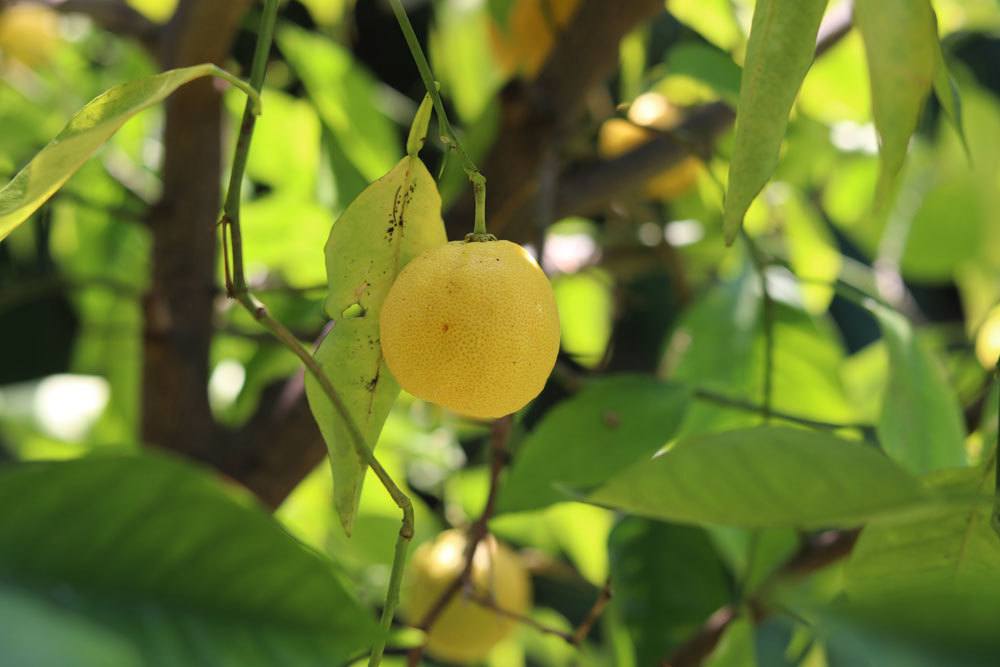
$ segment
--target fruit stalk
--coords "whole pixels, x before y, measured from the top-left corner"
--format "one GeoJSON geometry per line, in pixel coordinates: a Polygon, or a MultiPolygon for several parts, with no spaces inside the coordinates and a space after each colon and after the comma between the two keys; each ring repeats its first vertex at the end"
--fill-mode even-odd
{"type": "Polygon", "coordinates": [[[474,234],[486,236],[485,215],[485,202],[486,180],[463,147],[449,120],[440,95],[437,82],[404,8],[399,0],[388,0],[397,20],[427,93],[431,97],[438,120],[441,138],[444,143],[459,154],[466,174],[474,190],[476,206],[474,234]]]}

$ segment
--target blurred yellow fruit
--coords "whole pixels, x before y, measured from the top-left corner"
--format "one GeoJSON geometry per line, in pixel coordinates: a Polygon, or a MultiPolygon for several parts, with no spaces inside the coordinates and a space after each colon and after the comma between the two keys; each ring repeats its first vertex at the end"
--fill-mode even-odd
{"type": "MultiPolygon", "coordinates": [[[[436,620],[428,635],[427,652],[436,658],[459,663],[482,661],[497,643],[506,637],[515,629],[517,621],[477,604],[460,590],[436,620]]],[[[410,623],[418,624],[441,595],[461,573],[465,562],[466,535],[460,530],[447,530],[432,541],[421,545],[414,553],[406,571],[403,611],[410,623]]],[[[527,572],[516,553],[489,536],[477,546],[471,573],[472,595],[492,599],[500,609],[522,615],[531,610],[531,584],[527,572]]]]}
{"type": "Polygon", "coordinates": [[[994,368],[1000,359],[1000,305],[991,310],[977,335],[975,348],[977,357],[984,367],[990,369],[994,368]]]}
{"type": "Polygon", "coordinates": [[[538,72],[548,56],[558,34],[569,22],[577,8],[580,0],[517,0],[511,10],[507,27],[493,25],[491,31],[494,52],[504,73],[510,75],[516,74],[528,79],[533,78],[538,72]]]}
{"type": "Polygon", "coordinates": [[[464,242],[454,242],[426,251],[406,265],[387,294],[380,317],[381,345],[387,366],[402,387],[415,396],[474,418],[491,419],[514,413],[540,393],[554,365],[559,348],[560,330],[555,300],[550,283],[533,258],[519,245],[505,241],[464,242]]]}
{"type": "MultiPolygon", "coordinates": [[[[678,126],[683,119],[682,113],[664,97],[654,93],[646,93],[636,98],[628,111],[628,120],[615,118],[605,121],[600,128],[598,138],[598,154],[605,159],[612,159],[638,147],[655,137],[658,131],[668,131],[678,126]]],[[[684,194],[696,184],[701,167],[698,158],[690,156],[649,179],[644,186],[644,193],[651,198],[667,201],[674,199],[684,194]]]]}
{"type": "Polygon", "coordinates": [[[37,4],[17,4],[0,11],[0,59],[11,59],[16,60],[27,66],[35,67],[43,64],[49,60],[59,41],[58,24],[58,15],[51,9],[37,4]]]}

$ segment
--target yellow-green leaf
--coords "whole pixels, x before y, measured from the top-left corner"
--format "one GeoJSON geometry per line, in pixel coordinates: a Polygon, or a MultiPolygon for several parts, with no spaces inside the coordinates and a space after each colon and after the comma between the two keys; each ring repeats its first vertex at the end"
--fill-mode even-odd
{"type": "Polygon", "coordinates": [[[76,113],[64,129],[0,190],[0,241],[44,204],[130,117],[163,100],[179,87],[195,79],[206,76],[215,76],[225,79],[256,96],[247,85],[213,64],[204,64],[169,71],[116,86],[98,96],[76,113]]]}
{"type": "Polygon", "coordinates": [[[816,37],[827,0],[758,0],[754,13],[741,82],[735,131],[735,136],[724,209],[724,227],[726,243],[731,244],[741,228],[744,216],[751,203],[772,175],[778,163],[779,153],[793,102],[813,59],[816,37]]]}
{"type": "MultiPolygon", "coordinates": [[[[383,361],[379,337],[379,318],[384,298],[400,270],[417,254],[446,242],[439,195],[435,181],[418,157],[406,156],[385,176],[372,183],[352,202],[334,225],[326,246],[327,277],[330,289],[325,308],[335,323],[315,354],[366,440],[366,446],[373,448],[400,388],[383,361]]],[[[335,504],[344,528],[350,533],[366,469],[358,456],[347,426],[316,382],[308,377],[306,386],[309,403],[329,449],[333,469],[335,504]]]]}
{"type": "Polygon", "coordinates": [[[940,47],[937,38],[933,11],[928,0],[857,0],[855,7],[855,21],[864,42],[870,77],[874,121],[879,135],[881,165],[874,206],[877,214],[884,215],[896,191],[899,173],[904,163],[909,141],[916,129],[923,108],[934,81],[940,57],[940,47]]]}

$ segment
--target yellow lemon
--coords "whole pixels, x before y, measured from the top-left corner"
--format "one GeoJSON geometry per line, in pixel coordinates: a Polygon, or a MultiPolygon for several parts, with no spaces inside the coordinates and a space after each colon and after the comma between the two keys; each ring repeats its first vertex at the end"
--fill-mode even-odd
{"type": "Polygon", "coordinates": [[[497,418],[517,411],[540,393],[554,365],[559,348],[560,330],[555,300],[550,283],[533,258],[519,245],[507,241],[453,242],[424,252],[407,264],[390,289],[380,315],[381,346],[387,366],[402,387],[415,396],[468,416],[483,419],[497,418]]]}
{"type": "MultiPolygon", "coordinates": [[[[434,657],[451,662],[466,663],[483,660],[497,643],[506,637],[515,629],[517,621],[472,601],[467,592],[459,591],[438,617],[428,634],[427,652],[434,657]]],[[[466,535],[460,530],[448,530],[437,536],[433,541],[422,544],[414,553],[406,571],[403,611],[410,623],[418,624],[442,594],[461,573],[465,563],[466,535]]],[[[490,536],[480,542],[475,553],[471,575],[471,596],[490,598],[499,609],[522,615],[531,609],[531,586],[529,577],[517,554],[490,536]]]]}
{"type": "Polygon", "coordinates": [[[580,0],[518,0],[511,11],[507,28],[492,25],[491,33],[494,51],[503,71],[507,74],[518,74],[528,79],[533,78],[538,72],[548,56],[559,33],[569,22],[577,8],[580,0]]]}
{"type": "MultiPolygon", "coordinates": [[[[638,147],[655,137],[657,131],[668,131],[678,126],[683,118],[681,111],[660,94],[646,93],[636,98],[628,111],[628,120],[613,117],[602,124],[598,137],[598,153],[602,158],[612,159],[638,147]]],[[[683,195],[696,184],[701,167],[698,158],[689,155],[677,164],[648,179],[644,186],[644,193],[651,198],[668,201],[683,195]]]]}
{"type": "Polygon", "coordinates": [[[46,7],[34,4],[16,4],[0,12],[0,54],[4,58],[10,58],[32,67],[44,64],[50,57],[58,42],[58,16],[54,11],[46,7]]]}

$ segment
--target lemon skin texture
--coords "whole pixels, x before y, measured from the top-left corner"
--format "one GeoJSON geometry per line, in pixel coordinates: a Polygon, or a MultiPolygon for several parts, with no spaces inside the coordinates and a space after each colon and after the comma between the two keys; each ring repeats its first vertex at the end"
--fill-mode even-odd
{"type": "Polygon", "coordinates": [[[554,365],[559,348],[560,328],[554,295],[548,279],[528,253],[518,245],[504,240],[479,242],[454,242],[428,250],[411,261],[398,276],[384,302],[380,319],[381,346],[387,366],[402,388],[419,398],[441,405],[462,415],[482,419],[494,419],[516,412],[540,393],[554,365]]]}
{"type": "Polygon", "coordinates": [[[58,45],[59,40],[58,25],[58,16],[55,11],[46,7],[32,4],[19,4],[0,11],[0,60],[12,59],[30,67],[37,67],[46,63],[58,45]]]}
{"type": "MultiPolygon", "coordinates": [[[[476,603],[459,591],[438,617],[428,634],[426,650],[433,657],[447,661],[465,664],[484,660],[493,647],[516,629],[517,621],[476,603]]],[[[410,624],[418,624],[442,594],[461,573],[465,562],[466,535],[460,530],[448,530],[438,535],[433,541],[422,544],[413,554],[405,575],[403,611],[410,624]]],[[[516,553],[489,536],[477,546],[471,573],[472,596],[492,598],[500,609],[521,614],[527,614],[531,608],[531,589],[530,578],[516,553]]]]}

